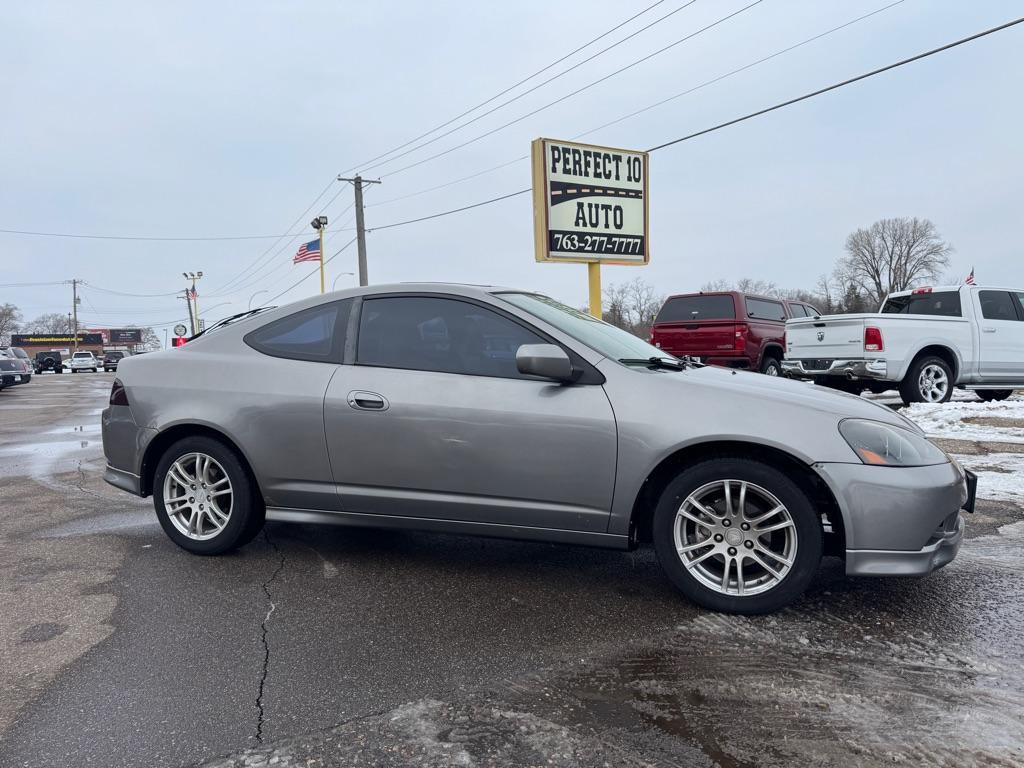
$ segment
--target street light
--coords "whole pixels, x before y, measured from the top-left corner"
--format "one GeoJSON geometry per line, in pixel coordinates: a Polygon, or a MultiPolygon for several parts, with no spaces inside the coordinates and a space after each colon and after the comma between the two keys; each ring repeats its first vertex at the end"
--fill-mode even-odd
{"type": "Polygon", "coordinates": [[[321,294],[325,293],[324,253],[324,236],[328,222],[327,216],[323,215],[315,216],[310,225],[318,232],[319,240],[319,250],[320,282],[321,294]]]}
{"type": "Polygon", "coordinates": [[[262,290],[256,292],[250,297],[247,308],[250,311],[252,307],[252,303],[256,296],[269,292],[269,290],[262,290]]]}
{"type": "Polygon", "coordinates": [[[352,276],[355,274],[352,272],[342,272],[337,275],[332,284],[332,291],[336,290],[336,284],[339,277],[344,276],[352,276]]]}

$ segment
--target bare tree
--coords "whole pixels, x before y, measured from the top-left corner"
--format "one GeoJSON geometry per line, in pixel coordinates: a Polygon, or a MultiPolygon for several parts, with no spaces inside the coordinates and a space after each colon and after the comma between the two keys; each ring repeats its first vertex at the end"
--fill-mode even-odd
{"type": "Polygon", "coordinates": [[[836,264],[836,278],[842,285],[852,285],[877,306],[888,293],[907,289],[926,281],[936,281],[949,265],[952,246],[941,238],[935,226],[929,219],[903,218],[877,220],[869,229],[859,229],[848,236],[845,246],[846,253],[836,264]]]}
{"type": "Polygon", "coordinates": [[[141,346],[147,351],[157,351],[163,349],[163,343],[155,331],[150,327],[142,327],[142,339],[141,346]]]}
{"type": "Polygon", "coordinates": [[[21,320],[21,313],[15,305],[8,303],[0,305],[0,346],[9,346],[11,342],[11,334],[19,331],[19,324],[21,320]]]}
{"type": "Polygon", "coordinates": [[[25,323],[22,330],[29,333],[46,333],[50,334],[63,333],[70,333],[71,329],[71,324],[67,315],[60,313],[48,313],[38,316],[33,320],[25,323]]]}
{"type": "Polygon", "coordinates": [[[628,283],[608,285],[603,292],[603,320],[642,338],[646,338],[650,328],[664,301],[664,297],[656,293],[655,288],[638,277],[628,283]]]}

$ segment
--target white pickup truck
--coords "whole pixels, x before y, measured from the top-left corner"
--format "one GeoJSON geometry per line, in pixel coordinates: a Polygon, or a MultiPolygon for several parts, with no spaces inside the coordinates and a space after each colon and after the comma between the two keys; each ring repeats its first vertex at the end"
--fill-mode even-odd
{"type": "Polygon", "coordinates": [[[784,374],[855,393],[868,389],[878,392],[897,387],[904,402],[946,402],[956,387],[975,390],[983,400],[1000,400],[1009,397],[1014,389],[1024,388],[1024,290],[963,285],[908,290],[889,294],[878,313],[823,316],[790,319],[786,324],[784,374]]]}

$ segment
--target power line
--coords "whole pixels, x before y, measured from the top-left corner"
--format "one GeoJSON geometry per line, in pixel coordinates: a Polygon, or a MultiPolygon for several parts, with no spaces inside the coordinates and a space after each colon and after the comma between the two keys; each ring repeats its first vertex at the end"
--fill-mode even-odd
{"type": "Polygon", "coordinates": [[[573,97],[691,39],[760,4],[764,0],[755,0],[747,5],[665,46],[557,99],[468,140],[437,153],[385,174],[390,177],[441,157],[458,150],[505,129],[573,97]]]}
{"type": "Polygon", "coordinates": [[[468,115],[518,87],[576,54],[661,4],[666,0],[660,0],[647,7],[608,30],[545,66],[514,84],[456,116],[414,138],[375,157],[353,166],[342,171],[340,175],[350,173],[399,150],[435,132],[468,115]]]}
{"type": "MultiPolygon", "coordinates": [[[[278,241],[282,238],[287,236],[291,231],[308,213],[326,193],[334,182],[333,178],[321,191],[308,207],[302,213],[301,212],[287,229],[286,233],[280,236],[258,257],[254,261],[258,261],[273,249],[278,241]]],[[[245,273],[245,268],[234,278],[232,278],[215,290],[221,290],[234,283],[239,276],[245,273]]]]}
{"type": "Polygon", "coordinates": [[[680,12],[693,5],[698,0],[689,0],[681,6],[635,31],[625,37],[541,82],[461,124],[420,144],[379,163],[363,168],[364,172],[380,166],[388,164],[434,143],[458,131],[511,104],[584,65],[680,12]]]}
{"type": "Polygon", "coordinates": [[[528,188],[458,208],[445,211],[421,217],[379,226],[367,229],[368,232],[396,227],[419,222],[452,214],[479,207],[527,193],[533,191],[528,188]]]}
{"type": "MultiPolygon", "coordinates": [[[[658,145],[645,151],[654,152],[783,108],[914,62],[1009,28],[1024,22],[1024,16],[1017,19],[930,50],[800,96],[687,135],[658,145]]],[[[531,192],[531,187],[469,205],[417,218],[374,227],[371,231],[396,227],[445,216],[486,205],[531,192]]]]}
{"type": "Polygon", "coordinates": [[[765,114],[871,77],[956,47],[1024,22],[1024,16],[1015,20],[908,58],[800,96],[722,123],[652,147],[648,152],[653,152],[765,114]]]}
{"type": "MultiPolygon", "coordinates": [[[[662,100],[649,105],[597,127],[575,135],[572,140],[578,139],[643,113],[752,68],[830,35],[845,28],[902,4],[906,0],[897,0],[887,5],[777,51],[771,54],[662,100]]],[[[375,207],[385,205],[449,187],[478,177],[529,159],[530,155],[526,154],[508,161],[460,178],[413,192],[372,203],[369,207],[375,207]]]]}
{"type": "Polygon", "coordinates": [[[172,296],[177,296],[181,291],[149,294],[132,293],[124,292],[100,287],[82,280],[82,284],[100,292],[120,296],[136,298],[154,298],[172,296]]]}

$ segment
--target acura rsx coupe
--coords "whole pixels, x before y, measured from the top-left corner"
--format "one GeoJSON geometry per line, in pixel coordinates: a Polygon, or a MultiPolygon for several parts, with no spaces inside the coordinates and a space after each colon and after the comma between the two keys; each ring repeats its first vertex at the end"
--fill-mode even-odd
{"type": "Polygon", "coordinates": [[[627,549],[652,541],[666,576],[691,600],[715,610],[752,614],[775,610],[797,599],[813,577],[824,553],[844,557],[848,575],[923,575],[952,561],[961,545],[964,523],[959,511],[972,509],[975,479],[924,437],[912,421],[867,400],[801,383],[681,361],[625,332],[536,293],[476,286],[423,284],[352,289],[239,316],[173,350],[122,359],[102,420],[107,482],[141,497],[152,495],[160,525],[175,543],[192,553],[212,555],[246,544],[271,520],[417,529],[627,549]]]}

